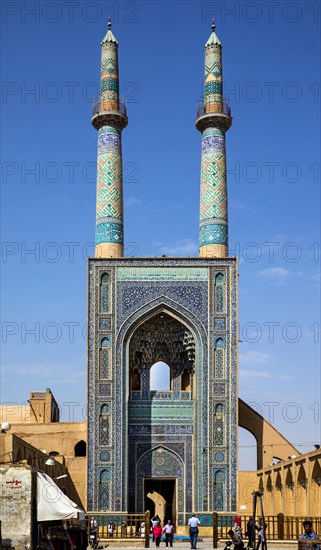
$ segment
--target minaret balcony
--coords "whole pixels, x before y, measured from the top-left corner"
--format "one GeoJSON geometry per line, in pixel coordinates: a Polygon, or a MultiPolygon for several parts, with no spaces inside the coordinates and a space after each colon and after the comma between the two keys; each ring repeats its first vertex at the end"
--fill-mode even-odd
{"type": "Polygon", "coordinates": [[[124,98],[119,98],[117,102],[113,99],[104,98],[99,95],[94,101],[92,119],[91,121],[93,126],[98,130],[100,128],[105,125],[115,125],[121,129],[121,130],[126,127],[128,123],[126,102],[124,98]]]}
{"type": "Polygon", "coordinates": [[[204,103],[204,98],[201,98],[198,103],[197,114],[196,127],[199,131],[203,132],[207,128],[212,127],[216,127],[225,131],[229,129],[232,123],[231,111],[229,99],[225,98],[220,102],[212,102],[204,103]]]}

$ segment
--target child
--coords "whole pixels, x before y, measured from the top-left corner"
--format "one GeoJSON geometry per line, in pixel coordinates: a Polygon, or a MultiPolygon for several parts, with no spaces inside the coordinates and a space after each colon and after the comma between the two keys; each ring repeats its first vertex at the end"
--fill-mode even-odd
{"type": "Polygon", "coordinates": [[[242,531],[241,522],[241,518],[240,516],[237,516],[235,517],[234,532],[237,533],[240,537],[242,540],[242,531]]]}

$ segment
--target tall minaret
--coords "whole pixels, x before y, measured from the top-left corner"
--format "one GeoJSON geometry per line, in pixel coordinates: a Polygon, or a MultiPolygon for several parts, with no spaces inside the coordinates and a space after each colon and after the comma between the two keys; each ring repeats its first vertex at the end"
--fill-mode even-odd
{"type": "Polygon", "coordinates": [[[230,109],[223,99],[222,60],[222,46],[215,32],[214,18],[212,24],[212,32],[205,46],[204,101],[198,110],[196,127],[202,134],[201,184],[200,189],[200,231],[199,244],[201,257],[228,257],[228,215],[226,169],[225,134],[232,124],[230,109]]]}
{"type": "Polygon", "coordinates": [[[97,189],[96,202],[96,240],[95,257],[114,258],[122,257],[124,252],[123,207],[123,190],[121,132],[126,127],[128,122],[125,104],[119,99],[118,53],[118,43],[111,30],[111,22],[109,17],[108,26],[108,31],[102,42],[100,95],[95,104],[92,120],[92,124],[98,131],[97,189]]]}

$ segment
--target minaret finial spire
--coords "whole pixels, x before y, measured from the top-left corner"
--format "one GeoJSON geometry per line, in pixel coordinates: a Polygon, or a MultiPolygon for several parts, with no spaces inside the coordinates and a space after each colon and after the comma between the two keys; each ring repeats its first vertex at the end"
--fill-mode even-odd
{"type": "Polygon", "coordinates": [[[108,20],[108,29],[111,30],[112,26],[111,18],[109,15],[108,20]]]}
{"type": "Polygon", "coordinates": [[[215,27],[216,29],[215,23],[214,16],[212,19],[212,25],[211,26],[212,32],[215,32],[215,27]]]}

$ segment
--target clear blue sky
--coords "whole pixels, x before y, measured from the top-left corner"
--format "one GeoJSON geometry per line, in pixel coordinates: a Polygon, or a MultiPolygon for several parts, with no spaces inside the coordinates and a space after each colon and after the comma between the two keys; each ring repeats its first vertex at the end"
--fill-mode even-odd
{"type": "MultiPolygon", "coordinates": [[[[86,309],[87,255],[92,255],[95,226],[95,172],[97,133],[90,124],[92,99],[97,93],[100,70],[100,42],[106,31],[108,15],[113,18],[113,31],[119,42],[121,93],[127,99],[129,124],[123,135],[126,254],[144,256],[197,254],[201,135],[195,129],[196,105],[202,91],[204,45],[210,33],[211,19],[214,13],[217,33],[223,45],[225,94],[230,96],[233,119],[227,138],[229,205],[230,253],[240,257],[239,298],[240,341],[239,352],[239,395],[256,406],[281,432],[306,451],[320,440],[320,142],[319,138],[320,108],[320,4],[307,0],[303,2],[90,2],[2,2],[2,127],[6,137],[2,141],[2,340],[1,401],[25,403],[30,391],[50,387],[61,406],[64,420],[81,420],[86,397],[86,309]]],[[[251,438],[242,438],[244,446],[254,444],[251,438]]]]}

